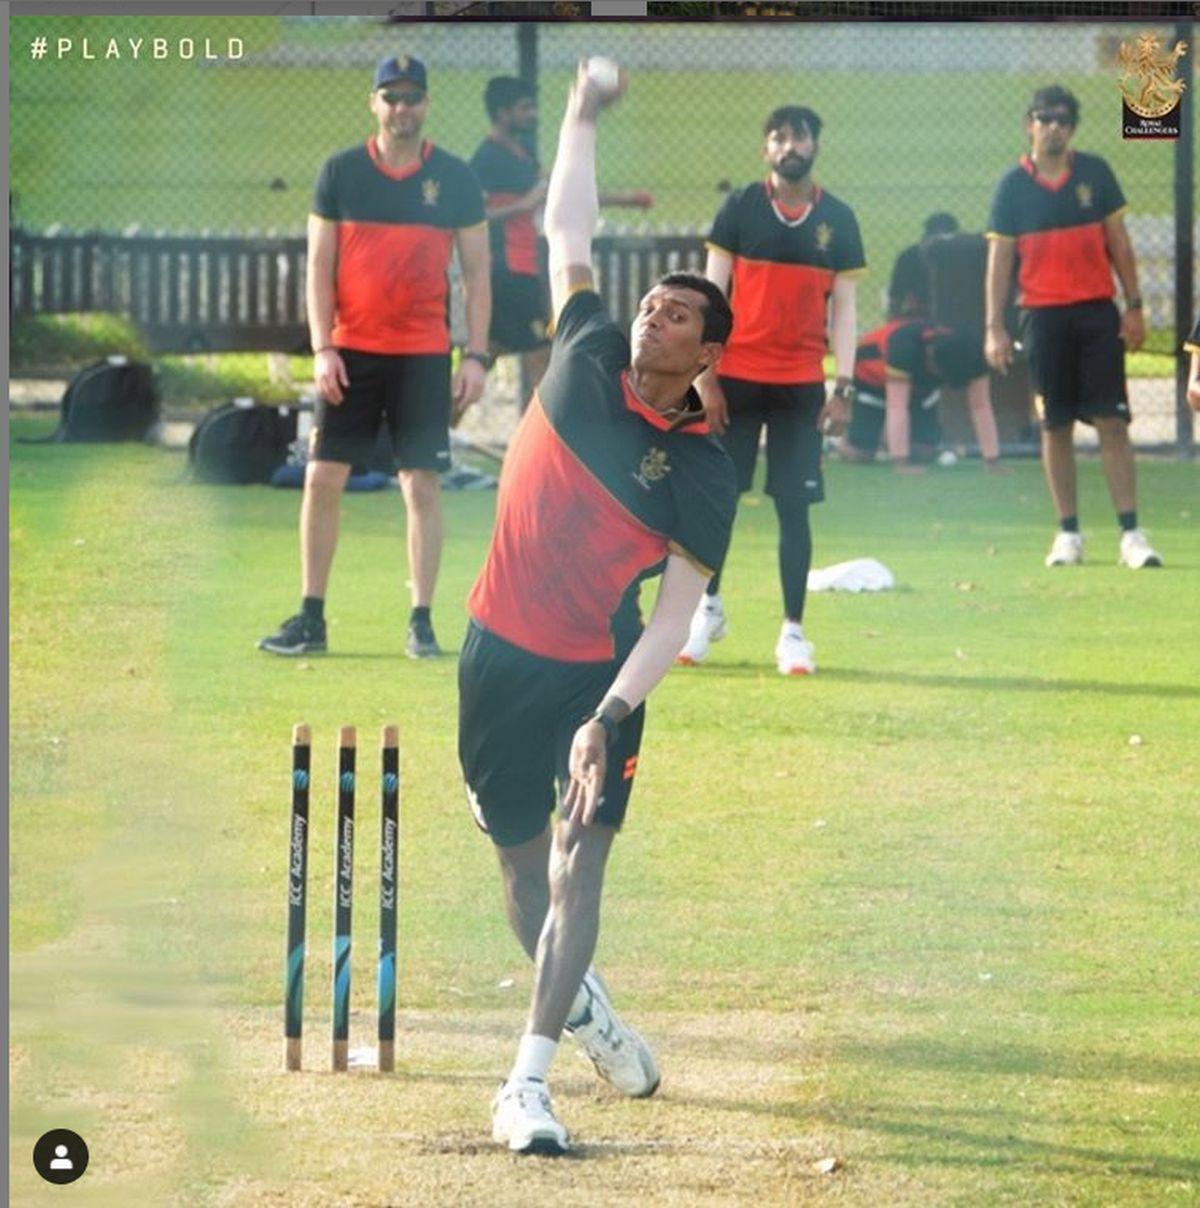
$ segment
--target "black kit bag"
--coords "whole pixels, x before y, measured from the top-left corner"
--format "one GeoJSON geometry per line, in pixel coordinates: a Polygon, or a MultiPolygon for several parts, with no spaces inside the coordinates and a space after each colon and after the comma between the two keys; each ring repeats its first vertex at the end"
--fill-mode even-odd
{"type": "Polygon", "coordinates": [[[115,356],[92,364],[79,371],[68,385],[61,402],[59,425],[54,434],[24,443],[67,442],[95,443],[145,440],[160,419],[160,400],[152,366],[115,356]]]}
{"type": "Polygon", "coordinates": [[[289,407],[236,403],[229,403],[210,411],[198,424],[189,442],[189,465],[194,479],[205,482],[229,484],[268,483],[275,471],[287,461],[290,447],[297,437],[297,412],[289,407]]]}

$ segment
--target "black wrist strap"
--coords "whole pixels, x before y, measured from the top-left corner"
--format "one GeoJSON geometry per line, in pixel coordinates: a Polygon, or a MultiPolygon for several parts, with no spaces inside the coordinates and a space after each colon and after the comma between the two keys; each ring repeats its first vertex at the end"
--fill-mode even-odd
{"type": "Polygon", "coordinates": [[[619,726],[615,720],[601,711],[596,711],[586,717],[583,722],[598,721],[604,729],[606,734],[606,746],[611,747],[615,744],[619,735],[619,726]]]}
{"type": "Polygon", "coordinates": [[[463,360],[472,360],[482,365],[485,370],[490,370],[493,360],[487,353],[471,350],[467,350],[462,353],[463,360]]]}

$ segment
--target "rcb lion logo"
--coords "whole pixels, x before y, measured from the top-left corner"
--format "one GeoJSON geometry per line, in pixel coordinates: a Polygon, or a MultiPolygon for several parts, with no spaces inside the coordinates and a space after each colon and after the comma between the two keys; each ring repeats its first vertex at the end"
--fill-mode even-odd
{"type": "Polygon", "coordinates": [[[653,483],[660,481],[670,472],[671,468],[667,462],[667,454],[663,449],[651,448],[642,459],[638,472],[634,476],[636,481],[646,490],[650,490],[653,483]]]}
{"type": "Polygon", "coordinates": [[[1165,116],[1176,106],[1186,86],[1183,80],[1174,79],[1176,66],[1187,50],[1187,43],[1179,39],[1170,53],[1165,53],[1160,37],[1152,31],[1143,31],[1132,44],[1122,42],[1116,59],[1121,70],[1120,85],[1127,106],[1140,116],[1153,118],[1165,116]]]}
{"type": "Polygon", "coordinates": [[[431,207],[436,206],[439,199],[440,189],[440,185],[438,181],[430,179],[423,182],[422,187],[422,196],[424,205],[431,207]]]}
{"type": "Polygon", "coordinates": [[[1092,188],[1086,184],[1079,184],[1076,189],[1076,194],[1078,202],[1081,208],[1090,208],[1092,204],[1093,194],[1092,188]]]}
{"type": "Polygon", "coordinates": [[[827,251],[833,241],[833,231],[829,224],[823,222],[816,228],[816,241],[818,248],[822,251],[827,251]]]}

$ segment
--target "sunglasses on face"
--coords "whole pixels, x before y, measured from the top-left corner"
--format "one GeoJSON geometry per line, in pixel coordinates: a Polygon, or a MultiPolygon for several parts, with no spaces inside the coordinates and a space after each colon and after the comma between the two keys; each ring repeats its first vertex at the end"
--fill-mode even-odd
{"type": "Polygon", "coordinates": [[[1057,125],[1064,128],[1073,128],[1074,122],[1069,114],[1061,112],[1049,112],[1039,111],[1032,114],[1033,118],[1043,125],[1057,125]]]}
{"type": "Polygon", "coordinates": [[[381,99],[387,104],[391,106],[402,104],[408,107],[414,107],[423,103],[426,96],[425,92],[415,91],[400,92],[389,90],[380,92],[381,99]]]}

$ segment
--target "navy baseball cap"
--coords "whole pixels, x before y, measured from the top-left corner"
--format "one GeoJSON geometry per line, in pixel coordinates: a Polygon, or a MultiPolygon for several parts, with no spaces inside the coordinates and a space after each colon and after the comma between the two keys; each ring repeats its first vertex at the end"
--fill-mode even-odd
{"type": "Polygon", "coordinates": [[[419,87],[423,91],[427,91],[427,78],[424,64],[414,57],[402,55],[387,57],[380,62],[375,71],[373,89],[378,89],[395,82],[408,81],[419,87]]]}

